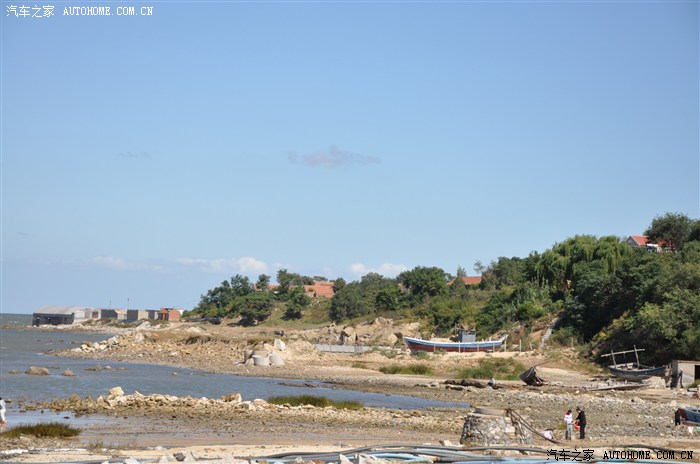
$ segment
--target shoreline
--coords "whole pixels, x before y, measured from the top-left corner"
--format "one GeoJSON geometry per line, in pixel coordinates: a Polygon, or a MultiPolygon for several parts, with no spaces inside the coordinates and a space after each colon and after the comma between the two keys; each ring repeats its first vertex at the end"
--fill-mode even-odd
{"type": "MultiPolygon", "coordinates": [[[[432,356],[427,360],[419,360],[404,351],[393,350],[390,358],[379,352],[343,355],[317,352],[308,340],[287,338],[284,366],[247,366],[242,363],[244,350],[251,348],[250,339],[243,336],[244,329],[178,324],[173,327],[141,330],[118,329],[117,341],[107,349],[78,353],[75,348],[52,354],[106,362],[116,361],[163,365],[237,375],[326,382],[333,387],[373,393],[405,395],[447,402],[502,408],[512,408],[528,418],[537,429],[555,428],[555,438],[560,438],[558,429],[565,408],[582,404],[589,418],[588,439],[562,443],[556,446],[623,447],[635,444],[697,451],[700,458],[700,441],[672,425],[672,411],[679,404],[700,404],[699,400],[682,391],[663,389],[591,392],[581,387],[593,377],[560,367],[538,367],[545,379],[558,379],[555,385],[534,388],[517,381],[503,381],[501,389],[454,388],[443,383],[456,368],[489,356],[485,354],[432,356]],[[431,363],[437,371],[434,377],[384,374],[378,371],[379,366],[416,364],[420,362],[431,363]],[[192,344],[192,337],[201,337],[192,344]]],[[[353,447],[395,442],[431,443],[450,442],[458,445],[466,410],[430,408],[426,410],[386,410],[366,407],[364,411],[341,413],[320,408],[292,410],[263,409],[258,411],[237,411],[221,416],[213,416],[174,406],[150,411],[136,408],[117,408],[106,415],[115,421],[87,427],[77,442],[89,445],[114,440],[112,453],[135,456],[163,454],[163,449],[142,449],[173,445],[166,451],[196,449],[212,457],[229,455],[243,457],[244,449],[260,457],[273,447],[303,446],[314,450],[353,447]]],[[[543,353],[493,353],[492,357],[510,356],[533,365],[543,353]]],[[[23,454],[11,462],[56,462],[36,460],[36,455],[23,454]]],[[[534,446],[549,448],[552,444],[536,437],[534,446]]],[[[274,349],[269,343],[258,348],[274,349]]],[[[0,449],[11,449],[6,442],[0,449]]],[[[54,450],[62,443],[53,443],[54,450]]]]}

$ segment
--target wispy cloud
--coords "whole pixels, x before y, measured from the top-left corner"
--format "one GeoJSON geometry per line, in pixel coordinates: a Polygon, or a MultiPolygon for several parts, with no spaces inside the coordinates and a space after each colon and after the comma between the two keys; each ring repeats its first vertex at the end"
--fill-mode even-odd
{"type": "Polygon", "coordinates": [[[327,151],[321,151],[303,155],[299,155],[294,152],[289,152],[288,157],[289,161],[294,164],[300,164],[310,167],[316,167],[335,168],[344,165],[354,164],[359,165],[378,164],[382,161],[377,157],[353,153],[348,151],[342,150],[335,146],[331,146],[327,151]]]}
{"type": "Polygon", "coordinates": [[[122,158],[133,159],[146,159],[151,157],[150,153],[144,152],[136,152],[126,151],[128,152],[119,153],[118,156],[122,158]]]}
{"type": "Polygon", "coordinates": [[[267,272],[268,267],[266,263],[255,258],[251,257],[243,257],[241,258],[225,258],[213,259],[191,258],[181,258],[175,261],[180,265],[191,268],[195,268],[203,272],[215,273],[232,272],[244,274],[254,274],[267,272]]]}
{"type": "Polygon", "coordinates": [[[158,264],[151,264],[134,261],[130,261],[122,258],[111,256],[96,256],[81,263],[90,266],[105,269],[120,271],[139,271],[162,272],[168,272],[168,267],[158,264]]]}
{"type": "Polygon", "coordinates": [[[352,263],[349,268],[350,273],[360,277],[372,272],[380,274],[386,277],[394,277],[403,272],[409,270],[409,268],[402,264],[388,263],[384,263],[377,268],[373,267],[369,267],[361,263],[352,263]]]}

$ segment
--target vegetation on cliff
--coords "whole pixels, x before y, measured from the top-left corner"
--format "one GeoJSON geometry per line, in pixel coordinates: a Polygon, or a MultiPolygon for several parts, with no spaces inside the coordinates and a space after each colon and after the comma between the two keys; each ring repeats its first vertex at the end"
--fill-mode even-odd
{"type": "Polygon", "coordinates": [[[417,267],[391,278],[374,273],[367,274],[358,281],[346,283],[342,278],[335,280],[332,299],[308,297],[303,286],[325,278],[304,276],[281,270],[277,273],[278,286],[270,286],[270,276],[261,275],[255,285],[239,274],[208,291],[193,310],[195,314],[239,318],[244,325],[266,321],[277,307],[288,322],[312,315],[317,322],[319,317],[336,322],[381,316],[420,319],[428,330],[442,336],[451,334],[456,327],[474,328],[482,338],[501,332],[517,332],[518,338],[527,343],[530,332],[559,318],[552,340],[564,344],[588,344],[598,353],[612,349],[628,348],[633,345],[647,349],[645,360],[649,363],[665,363],[672,359],[700,357],[700,220],[693,220],[682,214],[669,213],[654,218],[645,234],[650,242],[660,245],[659,252],[632,246],[622,237],[579,235],[567,239],[542,252],[532,252],[526,257],[500,257],[486,266],[476,262],[474,269],[483,275],[479,284],[467,285],[460,278],[467,274],[460,266],[454,276],[437,267],[417,267]]]}

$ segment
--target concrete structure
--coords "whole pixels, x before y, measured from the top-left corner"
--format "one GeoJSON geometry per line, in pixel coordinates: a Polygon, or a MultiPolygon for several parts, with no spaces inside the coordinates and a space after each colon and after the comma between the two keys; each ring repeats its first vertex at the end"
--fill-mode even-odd
{"type": "Polygon", "coordinates": [[[700,381],[700,361],[676,360],[671,361],[671,369],[672,387],[677,387],[686,388],[691,384],[697,380],[700,381]]]}
{"type": "Polygon", "coordinates": [[[180,319],[180,311],[175,308],[161,308],[158,314],[158,320],[178,322],[180,319]]]}
{"type": "Polygon", "coordinates": [[[96,308],[80,306],[60,306],[54,305],[52,306],[45,306],[33,313],[33,318],[32,325],[36,326],[43,325],[57,325],[72,324],[76,322],[81,322],[93,318],[96,308]]]}
{"type": "Polygon", "coordinates": [[[101,319],[122,321],[127,322],[135,322],[141,320],[155,320],[157,319],[175,321],[179,321],[180,317],[180,312],[173,308],[163,308],[160,310],[142,310],[112,309],[96,308],[80,306],[46,306],[41,308],[33,314],[33,325],[57,325],[70,324],[82,322],[89,320],[101,320],[101,319]],[[166,315],[161,317],[161,313],[165,310],[166,315]]]}
{"type": "Polygon", "coordinates": [[[159,310],[144,310],[130,309],[132,310],[127,310],[126,315],[126,322],[135,322],[141,320],[154,320],[158,319],[159,310]]]}

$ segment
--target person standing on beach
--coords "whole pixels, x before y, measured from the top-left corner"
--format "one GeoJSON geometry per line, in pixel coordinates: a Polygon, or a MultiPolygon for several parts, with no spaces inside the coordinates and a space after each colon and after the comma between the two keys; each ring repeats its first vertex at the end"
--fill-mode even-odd
{"type": "Polygon", "coordinates": [[[573,429],[573,422],[572,411],[569,409],[565,414],[564,418],[565,426],[565,438],[566,440],[570,440],[572,439],[573,429]]]}
{"type": "Polygon", "coordinates": [[[5,400],[0,397],[0,429],[4,428],[6,424],[6,414],[5,416],[6,410],[6,405],[5,400]]]}
{"type": "Polygon", "coordinates": [[[580,439],[585,439],[585,435],[586,419],[585,411],[583,410],[579,407],[577,407],[576,410],[578,414],[576,418],[576,422],[577,421],[580,428],[580,439]]]}

